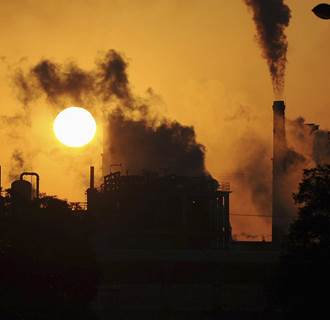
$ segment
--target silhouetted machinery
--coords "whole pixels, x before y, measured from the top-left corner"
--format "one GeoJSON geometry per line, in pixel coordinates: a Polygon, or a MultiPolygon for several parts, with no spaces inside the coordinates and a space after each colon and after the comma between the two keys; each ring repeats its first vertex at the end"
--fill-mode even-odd
{"type": "Polygon", "coordinates": [[[221,190],[217,181],[209,176],[193,177],[170,175],[161,175],[154,173],[146,173],[139,175],[123,175],[119,172],[112,173],[104,177],[104,182],[98,191],[94,186],[94,169],[91,169],[91,178],[90,187],[87,191],[88,205],[89,212],[95,216],[98,234],[104,245],[109,248],[216,248],[225,247],[231,239],[231,228],[229,218],[229,190],[221,190]]]}
{"type": "Polygon", "coordinates": [[[21,211],[26,209],[33,199],[39,199],[39,188],[40,178],[38,174],[34,172],[24,172],[20,175],[20,179],[12,182],[11,185],[10,191],[12,207],[12,211],[17,213],[21,211]],[[36,182],[35,193],[33,189],[32,183],[24,179],[25,176],[33,176],[36,178],[36,182]]]}
{"type": "Polygon", "coordinates": [[[20,179],[18,180],[13,181],[11,185],[11,195],[15,201],[27,202],[32,200],[34,198],[39,198],[39,188],[40,178],[38,174],[34,172],[24,172],[20,175],[20,179]],[[24,176],[28,176],[35,176],[36,178],[36,186],[35,195],[33,198],[33,193],[32,184],[24,179],[24,176]]]}
{"type": "Polygon", "coordinates": [[[14,203],[15,202],[25,203],[32,200],[32,184],[29,182],[25,180],[21,179],[22,180],[16,180],[12,182],[11,187],[11,195],[14,203]]]}

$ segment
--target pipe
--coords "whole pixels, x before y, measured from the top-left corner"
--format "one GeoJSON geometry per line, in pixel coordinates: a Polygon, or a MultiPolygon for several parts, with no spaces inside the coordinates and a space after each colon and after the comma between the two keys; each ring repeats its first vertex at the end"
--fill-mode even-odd
{"type": "Polygon", "coordinates": [[[90,189],[94,189],[94,166],[90,166],[90,189]]]}
{"type": "Polygon", "coordinates": [[[38,200],[39,196],[39,186],[40,178],[38,174],[39,173],[33,172],[22,172],[20,176],[20,180],[23,180],[23,177],[26,175],[35,176],[36,178],[36,197],[38,200]]]}

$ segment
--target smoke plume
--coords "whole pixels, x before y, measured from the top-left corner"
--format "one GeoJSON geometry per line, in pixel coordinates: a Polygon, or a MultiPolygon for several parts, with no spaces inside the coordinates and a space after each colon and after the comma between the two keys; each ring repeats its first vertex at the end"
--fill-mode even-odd
{"type": "Polygon", "coordinates": [[[289,7],[285,4],[283,0],[244,0],[247,5],[253,10],[253,19],[255,23],[257,31],[257,39],[262,49],[262,53],[267,62],[271,76],[273,85],[273,89],[276,97],[280,97],[283,93],[286,62],[287,61],[286,56],[288,44],[286,35],[285,35],[284,30],[289,24],[290,18],[291,16],[289,7]]]}
{"type": "Polygon", "coordinates": [[[19,68],[16,72],[14,82],[18,92],[18,97],[23,104],[27,106],[42,96],[46,98],[50,104],[59,108],[63,108],[64,102],[72,104],[78,103],[97,112],[102,113],[105,124],[103,157],[105,166],[110,168],[110,163],[119,162],[127,169],[136,173],[145,170],[164,170],[169,173],[188,175],[205,175],[204,155],[205,148],[197,143],[194,128],[152,114],[152,99],[147,100],[136,97],[132,94],[127,73],[128,64],[123,56],[114,50],[110,50],[96,61],[94,70],[85,71],[72,62],[61,65],[49,60],[43,60],[25,72],[19,68]]]}
{"type": "Polygon", "coordinates": [[[95,69],[88,71],[81,69],[75,62],[71,62],[64,64],[59,64],[46,59],[41,61],[26,72],[19,68],[16,71],[13,78],[15,87],[18,90],[17,97],[25,106],[38,99],[43,95],[47,98],[48,102],[54,105],[63,105],[63,101],[69,101],[80,104],[85,103],[90,104],[95,103],[95,99],[99,102],[107,103],[116,97],[125,102],[125,106],[129,105],[128,101],[131,97],[126,69],[128,64],[121,55],[114,50],[110,50],[96,60],[95,69]]]}
{"type": "Polygon", "coordinates": [[[205,148],[196,142],[196,137],[193,127],[184,126],[175,121],[161,120],[159,124],[155,125],[149,121],[144,117],[138,120],[127,118],[119,109],[109,115],[109,135],[110,135],[108,148],[110,160],[114,163],[123,163],[124,167],[135,173],[139,173],[143,170],[158,171],[160,170],[166,173],[173,173],[191,176],[198,176],[205,174],[204,159],[205,148]]]}

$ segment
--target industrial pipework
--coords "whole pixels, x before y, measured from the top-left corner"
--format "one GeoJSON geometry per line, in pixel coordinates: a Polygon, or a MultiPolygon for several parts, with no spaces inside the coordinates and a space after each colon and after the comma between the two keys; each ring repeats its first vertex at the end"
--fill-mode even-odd
{"type": "Polygon", "coordinates": [[[40,179],[39,175],[35,172],[22,172],[20,176],[20,180],[24,180],[23,177],[27,175],[31,176],[35,176],[36,178],[36,197],[38,200],[39,196],[39,185],[40,179]]]}

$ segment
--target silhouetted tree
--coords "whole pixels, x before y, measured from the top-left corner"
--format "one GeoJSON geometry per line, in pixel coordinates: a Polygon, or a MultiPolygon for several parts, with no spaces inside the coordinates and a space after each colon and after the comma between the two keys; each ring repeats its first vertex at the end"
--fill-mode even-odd
{"type": "Polygon", "coordinates": [[[297,255],[302,254],[305,258],[322,259],[329,259],[330,255],[330,165],[325,166],[320,166],[316,168],[310,169],[304,171],[303,181],[299,184],[299,192],[293,195],[296,204],[299,205],[299,215],[297,220],[291,225],[288,242],[288,249],[290,253],[297,255]]]}
{"type": "Polygon", "coordinates": [[[295,202],[298,206],[299,214],[297,219],[292,223],[280,262],[279,276],[276,293],[278,301],[285,315],[289,317],[300,315],[317,318],[317,313],[328,312],[328,291],[330,287],[330,166],[326,165],[304,170],[303,179],[299,186],[299,191],[293,195],[295,202]]]}

